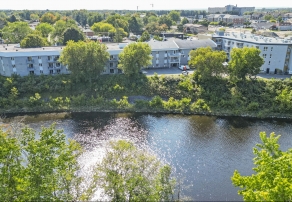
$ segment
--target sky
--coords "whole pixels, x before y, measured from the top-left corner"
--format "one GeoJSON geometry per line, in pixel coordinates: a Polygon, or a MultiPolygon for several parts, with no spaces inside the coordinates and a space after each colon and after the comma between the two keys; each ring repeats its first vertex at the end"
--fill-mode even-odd
{"type": "Polygon", "coordinates": [[[209,7],[223,7],[230,4],[232,5],[236,5],[240,7],[246,7],[267,8],[292,8],[292,0],[238,0],[208,0],[151,0],[1,0],[0,9],[6,9],[21,10],[25,9],[32,10],[71,10],[76,9],[99,10],[105,9],[116,10],[137,10],[137,5],[139,10],[184,10],[206,9],[209,7]]]}

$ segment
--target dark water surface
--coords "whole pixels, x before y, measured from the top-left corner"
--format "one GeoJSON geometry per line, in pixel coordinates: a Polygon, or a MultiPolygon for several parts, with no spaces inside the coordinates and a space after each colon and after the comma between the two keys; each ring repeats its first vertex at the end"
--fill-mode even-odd
{"type": "MultiPolygon", "coordinates": [[[[252,148],[260,142],[259,131],[266,131],[268,134],[274,132],[282,135],[279,141],[282,151],[292,147],[292,140],[291,135],[292,121],[288,120],[265,120],[233,117],[229,118],[214,117],[208,116],[193,116],[154,114],[125,114],[103,113],[80,113],[64,114],[43,114],[26,116],[25,123],[29,124],[33,129],[39,130],[41,126],[48,126],[55,121],[58,128],[63,128],[67,137],[75,139],[81,143],[87,151],[87,155],[83,159],[83,164],[91,164],[102,157],[105,146],[108,141],[112,139],[126,139],[131,140],[136,143],[139,147],[149,150],[173,167],[175,176],[183,185],[182,195],[193,200],[208,201],[237,201],[243,199],[237,193],[237,189],[233,187],[230,179],[235,169],[239,170],[242,175],[248,175],[252,174],[253,158],[252,148]]],[[[18,117],[7,118],[6,121],[12,121],[18,117]]]]}

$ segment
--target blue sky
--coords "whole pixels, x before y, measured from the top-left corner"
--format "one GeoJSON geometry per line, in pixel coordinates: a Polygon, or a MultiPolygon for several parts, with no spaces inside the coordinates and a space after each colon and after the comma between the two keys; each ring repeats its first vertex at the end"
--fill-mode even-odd
{"type": "Polygon", "coordinates": [[[175,9],[179,10],[184,9],[206,9],[209,7],[222,7],[229,4],[236,5],[243,7],[247,7],[254,6],[258,8],[279,7],[292,7],[292,0],[247,0],[243,1],[229,0],[211,0],[207,1],[197,0],[1,0],[0,9],[9,9],[20,10],[25,9],[32,10],[36,9],[43,10],[47,9],[52,10],[61,10],[84,9],[93,10],[108,9],[121,10],[119,9],[136,10],[138,5],[138,10],[171,10],[175,9]]]}

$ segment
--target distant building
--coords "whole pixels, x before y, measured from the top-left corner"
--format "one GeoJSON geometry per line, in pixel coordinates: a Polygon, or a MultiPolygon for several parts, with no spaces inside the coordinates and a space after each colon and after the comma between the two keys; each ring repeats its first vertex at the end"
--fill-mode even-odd
{"type": "Polygon", "coordinates": [[[246,20],[247,19],[242,16],[226,14],[211,14],[207,16],[207,20],[210,22],[220,22],[222,21],[228,23],[226,24],[231,23],[235,25],[243,25],[246,20]]]}
{"type": "Polygon", "coordinates": [[[84,35],[88,37],[89,36],[94,36],[94,31],[93,31],[90,29],[84,29],[83,31],[84,35]]]}
{"type": "Polygon", "coordinates": [[[227,5],[224,7],[210,7],[208,8],[208,12],[209,14],[224,13],[238,13],[238,15],[242,15],[246,12],[254,12],[255,8],[256,7],[237,7],[237,4],[236,6],[232,5],[227,5]]]}
{"type": "Polygon", "coordinates": [[[185,24],[184,26],[183,24],[184,31],[188,33],[204,33],[208,31],[208,28],[205,26],[198,24],[185,24]]]}

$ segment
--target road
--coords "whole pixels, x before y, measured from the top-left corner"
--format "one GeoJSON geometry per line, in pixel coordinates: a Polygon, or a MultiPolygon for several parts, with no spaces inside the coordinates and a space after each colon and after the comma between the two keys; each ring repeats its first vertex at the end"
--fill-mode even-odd
{"type": "MultiPolygon", "coordinates": [[[[166,68],[148,69],[143,69],[143,73],[146,75],[150,76],[155,74],[156,72],[159,75],[178,75],[182,73],[182,72],[183,71],[178,68],[173,67],[171,68],[166,68]]],[[[266,78],[270,79],[271,78],[280,79],[291,78],[292,75],[288,75],[272,74],[260,73],[262,74],[258,74],[257,77],[262,78],[266,78]]],[[[195,71],[193,70],[188,70],[189,74],[191,74],[195,71]]]]}

